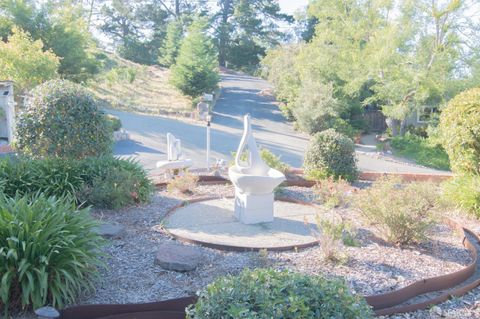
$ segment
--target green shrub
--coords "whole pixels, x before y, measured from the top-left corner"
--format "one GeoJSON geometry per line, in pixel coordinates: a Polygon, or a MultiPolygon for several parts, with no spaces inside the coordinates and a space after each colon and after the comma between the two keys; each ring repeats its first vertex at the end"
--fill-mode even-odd
{"type": "Polygon", "coordinates": [[[459,175],[450,180],[446,181],[443,185],[443,198],[447,203],[452,204],[461,209],[479,218],[480,218],[480,176],[476,175],[459,175]]]}
{"type": "Polygon", "coordinates": [[[437,188],[434,184],[423,182],[416,182],[405,185],[401,185],[400,179],[394,178],[383,178],[376,181],[370,188],[361,191],[355,196],[354,204],[365,220],[374,226],[378,231],[381,237],[390,242],[396,245],[403,245],[421,242],[427,238],[428,231],[434,222],[434,212],[437,206],[437,199],[438,195],[437,188]]]}
{"type": "Polygon", "coordinates": [[[393,148],[394,154],[400,156],[412,159],[417,163],[425,166],[443,170],[450,170],[450,164],[448,156],[444,149],[429,138],[425,138],[409,133],[404,136],[396,136],[391,139],[390,144],[393,148]]]}
{"type": "Polygon", "coordinates": [[[348,181],[354,181],[358,176],[358,172],[356,168],[355,150],[353,141],[344,135],[337,132],[331,129],[317,133],[313,136],[306,152],[304,162],[305,174],[310,177],[321,178],[332,176],[336,178],[341,177],[348,181]]]}
{"type": "Polygon", "coordinates": [[[122,128],[122,124],[120,119],[116,116],[108,114],[106,117],[111,129],[113,132],[118,131],[122,128]]]}
{"type": "Polygon", "coordinates": [[[89,215],[88,209],[78,210],[72,201],[39,195],[34,197],[23,197],[7,198],[0,195],[0,275],[1,279],[0,300],[0,308],[14,310],[39,307],[50,304],[56,307],[62,307],[67,303],[73,302],[79,294],[93,287],[92,282],[97,272],[97,267],[101,265],[99,258],[102,239],[92,231],[98,225],[89,215]]]}
{"type": "Polygon", "coordinates": [[[96,158],[88,158],[80,160],[44,159],[30,159],[26,158],[4,159],[0,160],[0,178],[3,182],[0,188],[7,197],[14,197],[18,194],[23,195],[42,193],[47,195],[60,197],[69,196],[78,202],[102,208],[117,208],[127,205],[142,202],[147,202],[150,198],[153,191],[153,186],[142,166],[131,160],[116,159],[110,156],[96,158]]]}
{"type": "Polygon", "coordinates": [[[245,270],[237,276],[231,276],[221,277],[201,291],[197,303],[187,308],[187,318],[201,319],[214,318],[232,319],[249,318],[287,318],[291,319],[296,318],[302,319],[317,318],[342,318],[346,319],[361,318],[372,318],[372,312],[362,296],[351,294],[344,282],[340,280],[327,280],[319,276],[311,276],[284,271],[278,271],[266,269],[258,269],[256,270],[245,270]]]}
{"type": "Polygon", "coordinates": [[[20,152],[35,157],[44,157],[48,156],[66,158],[81,158],[111,153],[112,145],[112,136],[110,127],[103,112],[98,109],[97,102],[89,92],[81,86],[68,81],[60,80],[52,80],[37,86],[32,92],[32,97],[25,109],[20,113],[17,125],[17,146],[20,152]]]}
{"type": "MultiPolygon", "coordinates": [[[[288,164],[282,162],[280,156],[278,156],[272,153],[272,152],[265,148],[261,148],[259,152],[262,159],[269,167],[273,168],[282,172],[285,173],[287,172],[289,168],[288,164]]],[[[241,161],[246,161],[248,157],[248,153],[247,152],[243,152],[241,156],[241,161]]],[[[233,158],[234,159],[235,159],[237,153],[236,152],[232,152],[231,154],[233,158]]],[[[234,160],[228,164],[230,166],[234,165],[234,160]]]]}
{"type": "Polygon", "coordinates": [[[447,107],[443,110],[440,119],[440,132],[443,147],[448,153],[453,171],[457,173],[472,174],[480,175],[480,87],[463,92],[459,94],[449,102],[447,107]]]}

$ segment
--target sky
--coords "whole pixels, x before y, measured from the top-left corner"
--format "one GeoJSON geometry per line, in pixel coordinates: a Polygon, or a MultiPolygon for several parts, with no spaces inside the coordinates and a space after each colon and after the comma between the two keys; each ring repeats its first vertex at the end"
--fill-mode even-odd
{"type": "Polygon", "coordinates": [[[286,13],[293,14],[297,9],[305,7],[308,3],[308,0],[279,0],[280,8],[281,6],[282,11],[286,13]]]}

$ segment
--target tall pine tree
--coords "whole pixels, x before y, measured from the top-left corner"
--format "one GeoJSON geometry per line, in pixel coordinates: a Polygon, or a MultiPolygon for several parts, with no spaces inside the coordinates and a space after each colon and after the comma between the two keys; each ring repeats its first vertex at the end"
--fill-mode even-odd
{"type": "Polygon", "coordinates": [[[185,94],[194,97],[198,96],[206,92],[210,92],[215,89],[218,83],[219,79],[217,68],[218,68],[217,52],[210,37],[206,33],[208,26],[206,18],[197,18],[188,29],[186,37],[182,42],[178,57],[175,64],[172,68],[171,82],[180,90],[185,94]]]}
{"type": "Polygon", "coordinates": [[[159,51],[159,62],[161,66],[169,67],[175,63],[180,47],[183,36],[183,23],[179,18],[170,22],[168,26],[165,40],[163,45],[159,51]]]}

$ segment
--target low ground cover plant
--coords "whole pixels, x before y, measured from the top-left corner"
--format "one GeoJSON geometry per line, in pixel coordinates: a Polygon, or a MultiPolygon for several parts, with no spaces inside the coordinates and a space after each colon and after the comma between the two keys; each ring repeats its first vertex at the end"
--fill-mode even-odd
{"type": "Polygon", "coordinates": [[[222,318],[226,319],[253,318],[292,318],[304,319],[341,318],[348,319],[361,318],[365,319],[372,318],[372,310],[361,296],[352,294],[342,280],[328,280],[319,276],[312,276],[286,271],[278,271],[270,269],[257,269],[255,270],[245,270],[236,276],[228,276],[219,278],[200,292],[198,302],[187,309],[187,318],[193,319],[222,318]]]}
{"type": "Polygon", "coordinates": [[[318,133],[313,136],[305,154],[304,165],[306,177],[315,180],[324,179],[331,176],[337,179],[341,177],[349,182],[357,179],[358,175],[356,164],[354,144],[352,140],[346,136],[331,129],[329,129],[318,133]]]}
{"type": "Polygon", "coordinates": [[[391,243],[399,246],[418,243],[423,241],[427,238],[429,230],[435,221],[435,212],[438,202],[437,186],[431,183],[421,182],[415,182],[408,184],[402,184],[400,179],[396,178],[386,177],[376,181],[370,188],[359,191],[355,197],[354,204],[366,221],[375,227],[382,238],[391,243]]]}
{"type": "Polygon", "coordinates": [[[136,203],[147,202],[150,198],[153,191],[153,186],[146,173],[139,163],[129,160],[117,159],[109,156],[94,158],[90,158],[79,160],[66,160],[57,158],[33,159],[21,157],[13,159],[7,158],[0,160],[0,178],[3,182],[0,186],[0,192],[9,197],[14,197],[18,195],[29,195],[42,193],[47,196],[70,197],[75,200],[78,204],[91,205],[101,208],[117,208],[136,203]]]}
{"type": "Polygon", "coordinates": [[[176,176],[168,183],[167,190],[168,192],[172,192],[177,191],[183,194],[192,194],[197,186],[199,178],[198,176],[187,172],[183,175],[176,176]]]}
{"type": "Polygon", "coordinates": [[[325,179],[318,180],[313,188],[313,191],[316,196],[317,201],[322,204],[325,208],[330,209],[339,207],[341,208],[345,207],[349,204],[351,197],[353,188],[348,182],[341,178],[336,180],[331,176],[325,179]]]}
{"type": "Polygon", "coordinates": [[[6,316],[9,310],[16,310],[36,308],[49,304],[55,307],[62,307],[67,303],[72,302],[84,291],[93,288],[92,281],[96,275],[98,267],[102,265],[99,260],[102,239],[94,232],[94,228],[98,226],[96,221],[90,217],[88,209],[78,209],[75,203],[71,199],[50,197],[44,195],[7,197],[3,195],[0,198],[0,275],[1,279],[0,298],[0,306],[6,316]]]}
{"type": "Polygon", "coordinates": [[[391,139],[390,144],[392,146],[394,154],[403,157],[415,160],[417,163],[425,166],[443,170],[450,170],[450,163],[449,158],[443,147],[432,142],[429,139],[408,133],[404,136],[396,136],[391,139]]]}

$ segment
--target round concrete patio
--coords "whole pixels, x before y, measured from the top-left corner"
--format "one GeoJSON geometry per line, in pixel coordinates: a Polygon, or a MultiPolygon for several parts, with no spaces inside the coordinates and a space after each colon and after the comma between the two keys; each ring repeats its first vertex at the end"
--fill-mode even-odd
{"type": "Polygon", "coordinates": [[[262,249],[275,250],[286,250],[308,247],[318,244],[314,234],[316,230],[315,216],[317,212],[317,207],[311,205],[281,201],[274,201],[274,222],[249,225],[243,224],[236,219],[233,212],[234,204],[234,198],[222,198],[191,203],[176,209],[165,219],[163,225],[168,233],[179,240],[199,244],[213,248],[229,250],[258,250],[262,249]]]}

